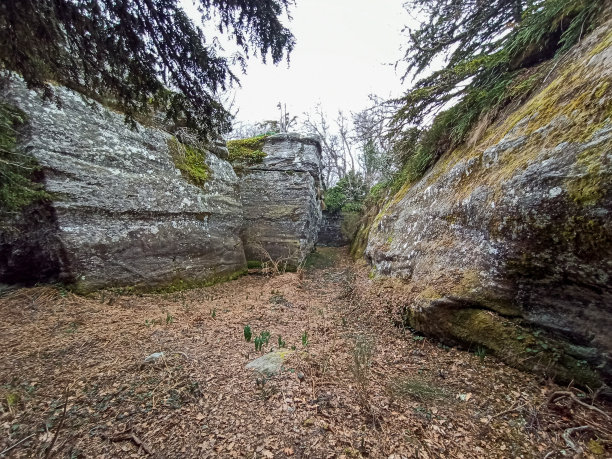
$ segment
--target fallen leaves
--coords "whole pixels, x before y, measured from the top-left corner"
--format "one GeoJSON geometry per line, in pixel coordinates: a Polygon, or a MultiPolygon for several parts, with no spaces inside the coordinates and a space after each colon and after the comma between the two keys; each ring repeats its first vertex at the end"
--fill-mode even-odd
{"type": "Polygon", "coordinates": [[[307,272],[303,279],[291,273],[276,277],[248,276],[226,284],[167,295],[121,296],[113,293],[112,305],[98,297],[61,296],[55,289],[24,289],[0,300],[0,311],[6,322],[0,330],[0,340],[8,351],[0,355],[0,429],[0,451],[10,448],[14,457],[43,456],[44,446],[51,443],[62,413],[62,397],[57,388],[73,384],[64,426],[59,433],[56,457],[143,457],[149,450],[161,457],[229,457],[270,458],[289,457],[456,458],[540,456],[568,447],[562,436],[567,429],[593,422],[593,428],[570,432],[567,436],[574,445],[593,454],[610,454],[610,426],[605,404],[594,410],[583,406],[556,386],[544,387],[533,377],[502,365],[490,356],[483,362],[472,354],[439,346],[435,342],[393,326],[392,311],[398,309],[392,294],[402,289],[388,289],[372,280],[341,255],[336,266],[307,272]],[[243,338],[246,323],[258,331],[269,330],[272,338],[264,353],[277,343],[278,334],[294,352],[284,364],[284,371],[258,385],[254,374],[243,366],[262,354],[243,338]],[[355,373],[355,348],[361,337],[373,341],[371,356],[358,360],[370,370],[355,373]],[[143,365],[145,357],[162,352],[165,356],[143,365]],[[307,346],[302,344],[303,332],[308,332],[307,346]],[[287,300],[270,302],[271,296],[287,300]],[[549,393],[559,393],[548,403],[549,393]],[[8,394],[14,402],[8,410],[8,394]]]}

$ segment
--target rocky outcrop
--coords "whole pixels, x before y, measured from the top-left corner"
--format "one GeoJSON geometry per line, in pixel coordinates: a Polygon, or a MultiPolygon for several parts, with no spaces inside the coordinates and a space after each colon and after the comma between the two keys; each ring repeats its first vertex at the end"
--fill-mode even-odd
{"type": "Polygon", "coordinates": [[[340,212],[333,212],[323,211],[323,216],[318,235],[317,245],[331,247],[339,247],[348,245],[350,242],[342,227],[344,218],[343,214],[340,212]]]}
{"type": "MultiPolygon", "coordinates": [[[[173,152],[180,144],[164,131],[139,125],[135,131],[126,126],[123,116],[65,88],[55,88],[62,105],[45,102],[16,78],[3,94],[3,100],[26,112],[28,120],[18,145],[20,151],[36,158],[41,165],[45,189],[53,196],[52,202],[23,219],[13,221],[11,234],[4,229],[0,239],[4,281],[32,280],[36,278],[40,264],[34,260],[43,256],[50,277],[73,283],[83,290],[112,286],[141,286],[147,288],[176,284],[195,285],[235,275],[245,269],[245,257],[239,233],[242,226],[242,210],[238,192],[238,179],[230,164],[210,151],[201,151],[205,165],[197,165],[201,173],[195,185],[183,176],[177,166],[181,152],[173,152]],[[24,230],[32,219],[36,222],[35,233],[24,230]]],[[[220,145],[213,145],[210,150],[223,153],[220,145]]]]}
{"type": "Polygon", "coordinates": [[[461,147],[443,156],[424,178],[411,187],[406,187],[384,205],[370,229],[366,252],[378,274],[405,279],[406,319],[412,327],[451,342],[483,347],[518,367],[536,370],[565,381],[597,386],[601,377],[609,383],[612,379],[612,186],[612,35],[608,24],[591,35],[558,66],[541,89],[531,99],[490,127],[476,144],[461,147]]]}
{"type": "Polygon", "coordinates": [[[313,250],[322,217],[319,198],[321,163],[321,148],[317,140],[295,134],[278,134],[266,137],[261,150],[266,154],[259,162],[235,162],[235,168],[240,178],[240,191],[244,213],[244,229],[242,235],[247,260],[256,262],[267,261],[269,257],[275,260],[284,260],[294,266],[298,264],[313,250]]]}

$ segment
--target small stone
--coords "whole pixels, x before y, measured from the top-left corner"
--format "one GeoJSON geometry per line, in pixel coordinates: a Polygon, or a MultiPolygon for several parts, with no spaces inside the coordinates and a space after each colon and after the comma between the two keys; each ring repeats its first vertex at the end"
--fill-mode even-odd
{"type": "Polygon", "coordinates": [[[164,356],[164,352],[156,352],[158,353],[154,353],[146,357],[144,360],[145,363],[151,363],[156,361],[160,358],[164,356]]]}
{"type": "Polygon", "coordinates": [[[283,362],[290,353],[290,351],[284,350],[278,350],[273,352],[270,352],[250,362],[246,366],[246,368],[254,370],[265,376],[273,376],[281,371],[283,362]]]}
{"type": "Polygon", "coordinates": [[[305,378],[305,375],[301,372],[299,372],[298,371],[297,376],[301,383],[305,378]]]}

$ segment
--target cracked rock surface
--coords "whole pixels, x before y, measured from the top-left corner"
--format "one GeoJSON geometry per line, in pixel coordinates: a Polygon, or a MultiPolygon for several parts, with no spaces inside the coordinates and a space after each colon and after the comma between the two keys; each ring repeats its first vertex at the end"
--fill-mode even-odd
{"type": "MultiPolygon", "coordinates": [[[[0,268],[0,277],[9,277],[17,268],[23,279],[33,278],[45,263],[56,279],[75,283],[84,290],[116,286],[160,287],[178,282],[184,285],[205,283],[233,275],[245,268],[244,252],[239,234],[242,226],[242,209],[238,192],[238,179],[229,163],[210,151],[205,152],[205,162],[210,175],[203,186],[195,186],[184,179],[172,160],[168,146],[170,135],[161,130],[140,125],[134,131],[127,126],[122,116],[68,89],[54,88],[61,101],[61,106],[43,101],[36,92],[28,90],[20,80],[14,79],[3,95],[4,101],[24,110],[28,119],[18,145],[21,152],[35,157],[42,168],[44,187],[54,198],[44,211],[37,211],[36,221],[39,228],[34,238],[28,232],[2,237],[2,247],[6,260],[0,268]],[[41,245],[48,253],[41,261],[41,245]]],[[[215,144],[210,150],[220,150],[215,144]]]]}
{"type": "Polygon", "coordinates": [[[612,81],[612,48],[598,46],[609,31],[609,22],[565,58],[555,74],[527,102],[500,117],[473,146],[463,146],[444,155],[420,181],[393,196],[373,221],[365,253],[379,275],[402,278],[407,286],[405,319],[414,328],[449,341],[487,349],[519,367],[532,369],[568,382],[573,379],[597,387],[601,377],[610,384],[612,377],[612,220],[612,127],[611,120],[612,94],[607,89],[612,81]]]}
{"type": "Polygon", "coordinates": [[[294,266],[300,263],[313,249],[316,242],[322,219],[320,201],[321,146],[315,139],[295,134],[279,134],[267,137],[262,149],[266,156],[259,164],[241,164],[237,169],[240,179],[240,191],[244,214],[244,229],[242,235],[247,260],[258,261],[268,261],[268,256],[275,260],[283,260],[294,266]]]}

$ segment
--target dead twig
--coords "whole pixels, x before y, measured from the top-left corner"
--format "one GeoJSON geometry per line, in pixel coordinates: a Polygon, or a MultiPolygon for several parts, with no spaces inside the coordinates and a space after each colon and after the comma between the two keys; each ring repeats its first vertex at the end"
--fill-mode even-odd
{"type": "Polygon", "coordinates": [[[598,408],[594,406],[588,404],[578,399],[574,393],[567,391],[557,391],[552,393],[548,400],[547,405],[549,405],[553,402],[559,398],[565,397],[569,397],[575,402],[584,407],[588,409],[596,412],[608,419],[610,419],[609,415],[598,408]]]}
{"type": "Polygon", "coordinates": [[[570,437],[573,432],[580,431],[591,429],[591,426],[586,425],[584,426],[575,427],[566,429],[562,435],[562,436],[566,443],[568,447],[569,447],[579,454],[583,453],[583,449],[575,444],[570,437]]]}
{"type": "Polygon", "coordinates": [[[111,442],[132,441],[135,445],[144,450],[146,454],[152,455],[154,451],[143,441],[132,432],[125,433],[117,434],[112,436],[108,436],[104,434],[101,434],[101,437],[111,442]]]}
{"type": "Polygon", "coordinates": [[[515,411],[518,411],[525,407],[525,404],[519,405],[519,400],[517,400],[510,408],[494,415],[489,419],[488,423],[492,422],[493,419],[500,417],[515,411]]]}
{"type": "Polygon", "coordinates": [[[68,386],[65,387],[64,394],[64,402],[62,415],[59,422],[56,430],[54,436],[45,456],[45,459],[50,459],[53,455],[53,448],[56,442],[64,422],[66,417],[67,408],[68,400],[68,386]]]}
{"type": "Polygon", "coordinates": [[[175,355],[179,355],[183,356],[185,359],[189,360],[189,356],[184,352],[176,351],[174,351],[170,353],[175,355]]]}
{"type": "Polygon", "coordinates": [[[32,434],[28,436],[19,441],[13,445],[0,452],[0,456],[2,456],[10,451],[22,443],[35,436],[35,434],[32,434]]]}

